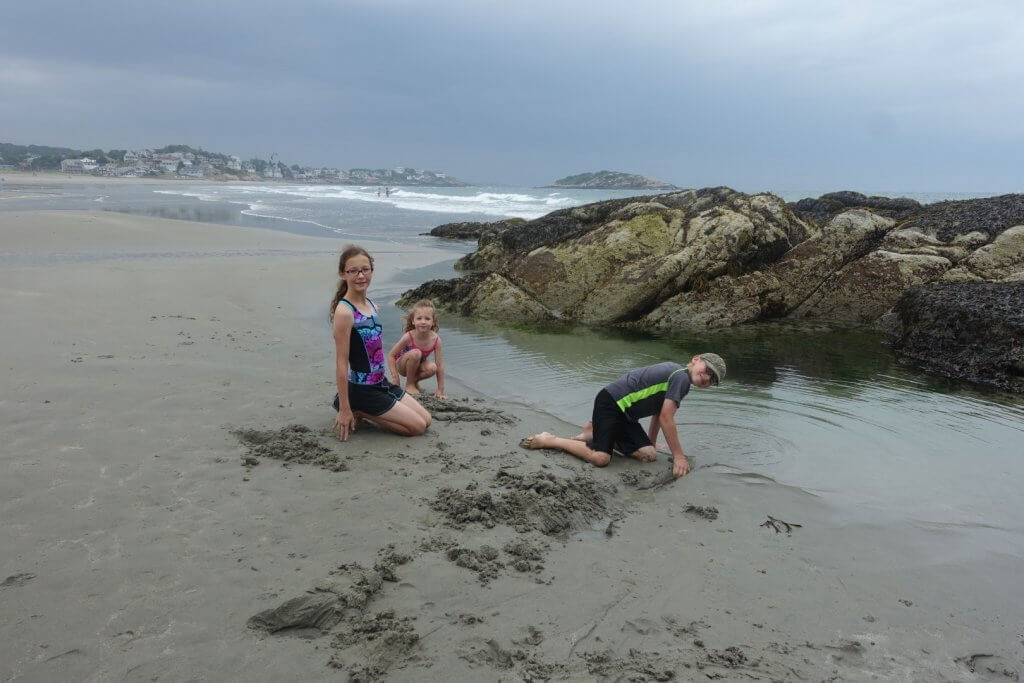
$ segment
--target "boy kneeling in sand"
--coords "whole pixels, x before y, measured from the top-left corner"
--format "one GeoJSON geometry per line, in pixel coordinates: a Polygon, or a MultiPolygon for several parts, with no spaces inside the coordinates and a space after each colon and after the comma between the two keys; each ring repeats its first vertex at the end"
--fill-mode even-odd
{"type": "Polygon", "coordinates": [[[673,477],[685,476],[691,468],[680,444],[673,416],[681,401],[689,391],[691,384],[703,388],[719,384],[726,374],[726,362],[715,353],[705,353],[694,356],[685,367],[673,362],[664,362],[629,371],[600,391],[595,398],[592,419],[584,425],[582,433],[570,439],[543,432],[523,440],[522,445],[530,449],[560,449],[599,467],[604,467],[610,462],[613,449],[616,445],[621,452],[644,462],[653,462],[656,458],[655,445],[659,431],[663,432],[673,456],[673,477]],[[652,417],[646,433],[638,420],[644,417],[652,417]]]}

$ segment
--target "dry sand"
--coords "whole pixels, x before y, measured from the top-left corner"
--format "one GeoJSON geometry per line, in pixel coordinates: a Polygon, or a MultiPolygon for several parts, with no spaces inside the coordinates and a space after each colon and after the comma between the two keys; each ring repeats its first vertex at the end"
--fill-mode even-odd
{"type": "MultiPolygon", "coordinates": [[[[0,405],[0,681],[437,680],[1019,680],[1024,642],[1017,559],[979,556],[952,549],[943,557],[941,529],[932,544],[909,544],[907,530],[841,515],[818,497],[727,466],[728,454],[694,453],[695,472],[675,483],[664,478],[670,466],[619,460],[600,471],[558,454],[522,451],[519,438],[541,429],[573,429],[525,406],[497,404],[450,381],[451,402],[428,401],[436,419],[425,437],[404,439],[363,427],[346,444],[329,435],[333,357],[324,311],[332,290],[338,242],[255,230],[94,213],[0,213],[0,239],[9,264],[0,271],[4,389],[0,405]],[[798,525],[763,526],[770,517],[798,525]]],[[[386,288],[387,272],[436,257],[368,243],[379,259],[376,286],[386,288]]],[[[458,358],[449,358],[450,374],[458,376],[458,358]]]]}

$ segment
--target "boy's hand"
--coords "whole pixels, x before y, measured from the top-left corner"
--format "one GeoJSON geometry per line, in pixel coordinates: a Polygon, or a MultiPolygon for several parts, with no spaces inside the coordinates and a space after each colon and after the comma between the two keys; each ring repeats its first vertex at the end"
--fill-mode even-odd
{"type": "Polygon", "coordinates": [[[684,476],[690,472],[690,466],[688,460],[684,454],[673,458],[673,477],[678,478],[684,476]]]}

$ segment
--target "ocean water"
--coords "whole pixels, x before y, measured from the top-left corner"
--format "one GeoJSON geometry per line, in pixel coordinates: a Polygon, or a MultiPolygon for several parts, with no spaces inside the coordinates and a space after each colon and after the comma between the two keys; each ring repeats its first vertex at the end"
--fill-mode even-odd
{"type": "MultiPolygon", "coordinates": [[[[857,521],[905,527],[912,542],[933,548],[936,561],[1001,553],[1024,559],[1024,399],[930,376],[898,364],[882,337],[871,333],[784,326],[759,326],[668,336],[579,327],[548,329],[490,323],[441,314],[448,374],[486,395],[534,406],[577,425],[588,419],[594,393],[627,369],[666,359],[685,360],[698,352],[713,350],[728,360],[728,380],[719,388],[692,391],[676,414],[682,442],[694,465],[751,473],[802,489],[834,505],[838,514],[857,521]]],[[[426,267],[400,271],[370,293],[385,306],[386,344],[398,337],[400,312],[389,304],[405,290],[433,278],[454,276],[453,261],[476,247],[473,243],[444,241],[421,235],[440,223],[517,216],[531,219],[552,210],[635,193],[524,188],[395,188],[391,197],[377,196],[377,188],[173,183],[165,185],[103,185],[43,189],[43,199],[7,202],[3,209],[52,208],[97,209],[338,237],[339,245],[361,239],[441,247],[451,256],[426,267]]],[[[907,193],[876,191],[864,193],[910,197],[923,202],[986,196],[980,193],[907,193]]],[[[319,299],[308,315],[324,329],[325,353],[330,347],[330,336],[319,299]]],[[[776,192],[790,201],[822,192],[776,192]]]]}

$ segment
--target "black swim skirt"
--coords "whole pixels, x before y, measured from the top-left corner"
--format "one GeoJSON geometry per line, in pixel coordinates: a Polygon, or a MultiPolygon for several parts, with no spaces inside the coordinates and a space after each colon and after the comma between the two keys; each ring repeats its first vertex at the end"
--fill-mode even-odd
{"type": "MultiPolygon", "coordinates": [[[[400,387],[385,379],[378,384],[368,385],[348,383],[349,402],[352,410],[365,413],[372,416],[378,416],[387,412],[399,401],[404,397],[406,392],[400,387]]],[[[339,398],[336,393],[332,404],[335,410],[339,410],[339,398]]]]}

